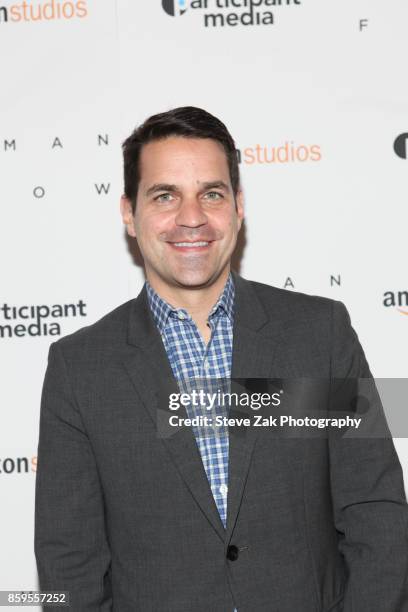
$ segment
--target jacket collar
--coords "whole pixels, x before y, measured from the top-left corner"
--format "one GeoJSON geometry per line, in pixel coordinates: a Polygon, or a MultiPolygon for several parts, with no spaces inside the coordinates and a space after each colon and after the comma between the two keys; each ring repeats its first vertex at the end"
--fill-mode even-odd
{"type": "MultiPolygon", "coordinates": [[[[250,330],[256,331],[262,328],[268,321],[268,317],[261,303],[251,282],[245,279],[232,270],[231,272],[235,287],[234,328],[234,332],[236,327],[244,327],[250,330]]],[[[152,313],[149,304],[146,286],[146,283],[131,305],[128,330],[127,342],[135,346],[147,347],[157,340],[158,330],[152,313]]]]}

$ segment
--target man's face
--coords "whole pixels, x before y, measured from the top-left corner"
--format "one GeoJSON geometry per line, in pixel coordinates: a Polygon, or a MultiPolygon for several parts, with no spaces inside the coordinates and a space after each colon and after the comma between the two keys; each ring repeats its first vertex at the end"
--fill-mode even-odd
{"type": "Polygon", "coordinates": [[[226,277],[243,218],[242,192],[238,193],[235,200],[230,180],[227,158],[223,148],[216,140],[176,137],[170,137],[143,145],[140,160],[140,178],[135,213],[133,217],[130,202],[123,196],[121,203],[121,213],[129,235],[136,237],[145,264],[148,281],[173,287],[195,287],[212,285],[221,275],[226,277]]]}

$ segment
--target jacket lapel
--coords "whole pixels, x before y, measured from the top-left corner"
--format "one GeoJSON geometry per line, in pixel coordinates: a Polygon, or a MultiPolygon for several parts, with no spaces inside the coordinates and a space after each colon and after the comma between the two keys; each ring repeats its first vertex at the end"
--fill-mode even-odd
{"type": "MultiPolygon", "coordinates": [[[[236,387],[239,381],[238,390],[250,391],[248,379],[267,379],[272,377],[272,370],[276,352],[276,346],[273,335],[265,335],[263,329],[269,319],[251,283],[233,272],[235,287],[235,305],[232,371],[231,376],[233,380],[232,385],[236,387]]],[[[230,428],[229,443],[229,476],[227,508],[227,527],[225,541],[227,545],[231,537],[237,518],[247,478],[253,452],[259,428],[251,426],[246,428],[230,428]]]]}
{"type": "MultiPolygon", "coordinates": [[[[216,506],[200,455],[192,428],[186,427],[176,429],[168,425],[169,410],[168,403],[170,393],[179,393],[178,384],[173,375],[161,337],[150,311],[145,286],[134,302],[130,317],[128,331],[128,351],[123,363],[144,406],[148,411],[157,429],[157,433],[180,474],[200,508],[220,538],[224,541],[225,531],[216,506]]],[[[182,407],[176,413],[181,417],[187,417],[186,408],[182,407]]]]}

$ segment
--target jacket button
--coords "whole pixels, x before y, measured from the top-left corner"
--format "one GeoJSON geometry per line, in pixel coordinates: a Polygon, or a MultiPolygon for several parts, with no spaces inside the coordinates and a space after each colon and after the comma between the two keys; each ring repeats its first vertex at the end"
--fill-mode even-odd
{"type": "Polygon", "coordinates": [[[226,555],[228,560],[233,561],[237,560],[239,556],[239,550],[237,546],[233,545],[229,545],[227,549],[227,555],[226,555]]]}

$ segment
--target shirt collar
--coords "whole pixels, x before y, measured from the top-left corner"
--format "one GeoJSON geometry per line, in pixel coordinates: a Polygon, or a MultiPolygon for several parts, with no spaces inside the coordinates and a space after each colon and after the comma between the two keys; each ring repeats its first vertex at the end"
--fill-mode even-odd
{"type": "MultiPolygon", "coordinates": [[[[186,310],[181,308],[177,309],[171,305],[158,295],[146,279],[145,283],[149,304],[153,317],[160,332],[162,332],[167,324],[169,316],[170,317],[192,321],[191,317],[186,310]]],[[[232,274],[230,272],[223,290],[216,303],[210,311],[209,318],[215,318],[224,314],[228,316],[233,325],[235,289],[232,274]]]]}

